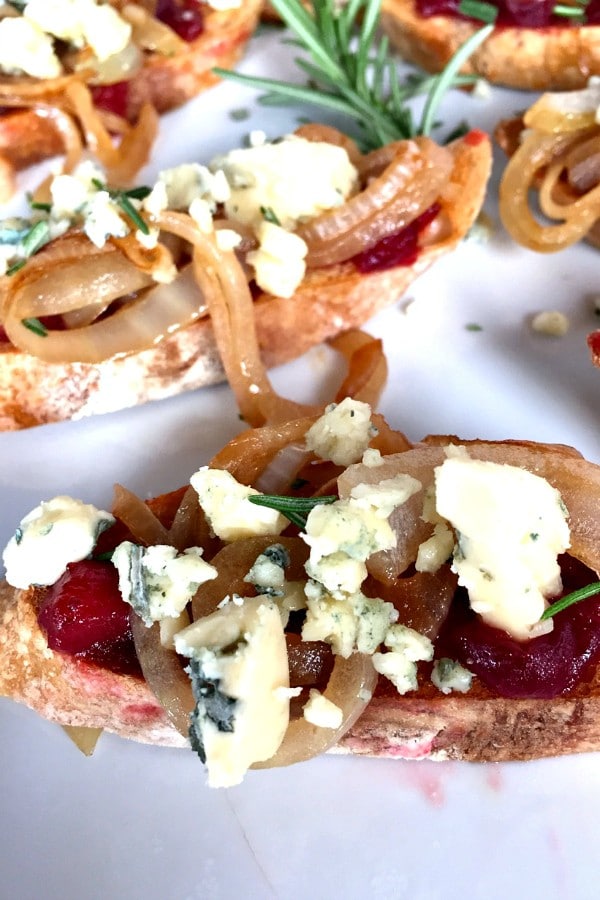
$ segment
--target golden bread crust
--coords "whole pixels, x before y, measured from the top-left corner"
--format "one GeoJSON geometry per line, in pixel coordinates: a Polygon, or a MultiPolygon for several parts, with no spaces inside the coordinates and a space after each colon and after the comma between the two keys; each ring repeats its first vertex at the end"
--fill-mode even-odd
{"type": "MultiPolygon", "coordinates": [[[[0,352],[0,430],[14,430],[34,425],[107,412],[166,397],[221,381],[225,378],[209,319],[204,319],[168,337],[151,350],[94,365],[79,363],[63,365],[48,364],[5,345],[0,352]]],[[[297,357],[313,346],[347,329],[360,326],[375,313],[399,299],[411,282],[439,257],[454,248],[469,230],[482,205],[491,164],[491,153],[488,139],[476,132],[476,138],[459,140],[452,147],[456,162],[440,203],[450,226],[448,233],[423,249],[415,265],[362,275],[351,262],[310,271],[292,299],[282,299],[262,294],[255,303],[255,315],[258,339],[267,366],[277,365],[297,357]]]]}
{"type": "MultiPolygon", "coordinates": [[[[600,26],[578,26],[574,27],[552,27],[541,29],[501,27],[497,29],[471,56],[463,71],[480,75],[493,83],[526,90],[566,90],[585,87],[590,76],[600,74],[600,26]]],[[[414,0],[383,0],[381,23],[391,41],[405,59],[431,72],[440,72],[454,53],[467,39],[477,31],[480,25],[448,16],[421,17],[416,12],[414,0]]]]}
{"type": "Polygon", "coordinates": [[[46,719],[62,724],[103,729],[134,740],[168,746],[186,746],[186,741],[170,724],[164,711],[143,680],[129,675],[119,675],[50,650],[37,621],[37,598],[35,589],[20,591],[0,582],[0,696],[6,696],[35,710],[46,719]]]}

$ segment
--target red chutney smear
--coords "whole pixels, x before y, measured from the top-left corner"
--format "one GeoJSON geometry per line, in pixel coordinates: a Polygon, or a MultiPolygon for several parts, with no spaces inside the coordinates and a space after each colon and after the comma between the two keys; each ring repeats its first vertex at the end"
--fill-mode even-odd
{"type": "Polygon", "coordinates": [[[129,85],[127,81],[120,81],[112,84],[92,86],[90,90],[94,105],[98,108],[115,114],[123,118],[128,118],[129,85]]]}
{"type": "Polygon", "coordinates": [[[46,593],[38,614],[39,625],[46,635],[50,649],[84,660],[119,674],[142,676],[135,651],[130,625],[130,607],[122,600],[118,587],[118,572],[111,563],[92,560],[85,560],[80,562],[69,564],[65,573],[46,593]]]}
{"type": "Polygon", "coordinates": [[[404,228],[395,234],[383,238],[371,248],[356,255],[351,260],[361,274],[385,270],[399,266],[409,266],[415,263],[419,255],[420,250],[418,241],[421,233],[437,216],[441,208],[436,202],[404,228]]]}
{"type": "MultiPolygon", "coordinates": [[[[507,27],[538,28],[544,28],[552,26],[572,27],[580,24],[577,20],[567,17],[554,15],[553,10],[556,5],[556,0],[488,0],[492,5],[498,7],[497,25],[507,27]]],[[[418,13],[425,18],[441,15],[466,20],[470,19],[459,12],[460,0],[415,0],[418,13]]],[[[600,0],[590,0],[585,9],[586,19],[586,24],[597,24],[600,20],[600,0]]]]}
{"type": "Polygon", "coordinates": [[[600,358],[600,330],[597,330],[588,336],[587,340],[588,346],[592,354],[595,359],[600,358]]]}
{"type": "Polygon", "coordinates": [[[204,32],[204,17],[201,5],[197,0],[158,0],[155,13],[156,18],[169,26],[183,41],[192,42],[204,32]]]}
{"type": "MultiPolygon", "coordinates": [[[[577,686],[600,660],[600,598],[593,597],[576,604],[554,617],[554,627],[551,633],[526,641],[513,640],[505,631],[487,625],[468,608],[465,592],[461,589],[436,647],[436,657],[446,656],[457,660],[475,674],[491,690],[503,697],[514,698],[550,699],[567,693],[577,686]]],[[[563,556],[560,560],[564,587],[563,596],[596,580],[595,573],[571,557],[563,556]]]]}

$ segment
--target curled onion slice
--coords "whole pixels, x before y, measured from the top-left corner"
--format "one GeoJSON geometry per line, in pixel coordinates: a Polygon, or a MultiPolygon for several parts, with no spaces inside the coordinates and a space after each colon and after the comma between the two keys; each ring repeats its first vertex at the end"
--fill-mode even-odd
{"type": "Polygon", "coordinates": [[[322,693],[325,697],[342,709],[343,715],[342,723],[338,729],[321,728],[311,724],[303,718],[298,718],[291,721],[278,751],[272,758],[264,762],[254,764],[252,768],[262,769],[286,766],[307,760],[326,752],[338,742],[357,720],[369,702],[377,682],[377,674],[374,670],[371,657],[364,654],[354,653],[347,660],[339,656],[335,657],[334,666],[327,687],[322,693]]]}
{"type": "Polygon", "coordinates": [[[187,738],[189,730],[189,716],[195,705],[190,679],[184,671],[180,659],[174,651],[163,647],[160,640],[160,627],[157,622],[148,629],[141,619],[132,611],[130,618],[132,633],[137,656],[146,682],[164,708],[169,719],[177,730],[187,738]]]}
{"type": "Polygon", "coordinates": [[[453,166],[451,152],[424,137],[413,140],[400,142],[392,160],[379,177],[372,180],[364,189],[341,206],[321,215],[298,227],[296,232],[308,245],[307,266],[319,267],[341,262],[374,245],[384,237],[398,232],[429,207],[437,198],[453,166]]]}
{"type": "Polygon", "coordinates": [[[157,516],[143,500],[120,484],[115,484],[112,509],[113,515],[127,527],[136,542],[149,546],[157,544],[169,544],[168,532],[157,516]]]}

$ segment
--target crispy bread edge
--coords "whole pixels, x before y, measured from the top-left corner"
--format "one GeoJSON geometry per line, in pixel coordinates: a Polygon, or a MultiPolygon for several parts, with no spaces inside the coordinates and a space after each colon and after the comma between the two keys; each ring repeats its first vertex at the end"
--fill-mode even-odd
{"type": "MultiPolygon", "coordinates": [[[[152,349],[127,357],[93,365],[83,363],[52,365],[12,349],[0,351],[0,430],[12,430],[39,424],[113,411],[222,381],[225,377],[209,319],[204,319],[171,335],[152,349]]],[[[450,235],[423,250],[414,266],[361,275],[350,262],[310,272],[292,299],[283,299],[262,295],[255,303],[257,334],[264,360],[268,366],[278,365],[297,357],[313,346],[347,329],[360,326],[378,311],[398,300],[413,280],[441,256],[452,250],[467,233],[482,206],[491,165],[490,141],[483,137],[479,142],[463,139],[452,144],[455,166],[441,202],[450,223],[450,235]]]]}
{"type": "MultiPolygon", "coordinates": [[[[582,26],[538,29],[505,27],[498,29],[473,53],[463,71],[477,73],[491,82],[519,89],[534,90],[564,90],[585,87],[590,76],[600,74],[600,26],[582,26]]],[[[382,26],[404,59],[432,72],[440,72],[454,53],[481,26],[447,16],[421,17],[415,12],[415,0],[383,0],[382,26]]]]}

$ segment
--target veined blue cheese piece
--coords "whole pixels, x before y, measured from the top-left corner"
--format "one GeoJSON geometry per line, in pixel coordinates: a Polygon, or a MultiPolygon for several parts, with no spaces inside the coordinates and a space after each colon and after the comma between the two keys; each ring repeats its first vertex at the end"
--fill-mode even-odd
{"type": "Polygon", "coordinates": [[[327,406],[324,413],[311,427],[306,433],[305,440],[307,448],[324,460],[330,460],[336,464],[346,467],[360,460],[370,441],[377,432],[371,421],[371,409],[369,404],[347,397],[337,404],[333,403],[327,406]]]}
{"type": "Polygon", "coordinates": [[[231,150],[227,155],[215,158],[210,164],[211,170],[223,170],[230,187],[231,195],[224,205],[228,218],[257,227],[263,220],[263,210],[270,209],[282,227],[291,231],[301,222],[341,205],[354,190],[358,182],[358,174],[344,149],[325,142],[312,142],[294,135],[288,135],[280,141],[231,150]]]}
{"type": "Polygon", "coordinates": [[[246,262],[254,268],[256,284],[263,290],[278,297],[291,298],[304,277],[306,270],[305,258],[308,252],[308,247],[304,240],[297,235],[271,222],[263,221],[254,229],[259,243],[259,248],[246,254],[246,262]]]}
{"type": "Polygon", "coordinates": [[[100,533],[113,524],[115,520],[110,513],[65,495],[61,495],[42,503],[23,518],[3,553],[3,559],[6,570],[6,579],[13,587],[25,589],[33,585],[53,585],[66,570],[68,564],[86,558],[92,551],[100,533]]]}
{"type": "Polygon", "coordinates": [[[558,555],[570,547],[570,535],[566,510],[558,491],[544,479],[521,468],[473,459],[455,458],[447,460],[435,470],[437,511],[451,523],[457,534],[453,566],[461,584],[468,589],[471,607],[491,625],[503,629],[517,639],[527,639],[552,628],[552,621],[540,623],[540,618],[547,604],[546,599],[560,593],[562,587],[558,555]]]}
{"type": "Polygon", "coordinates": [[[226,787],[240,783],[251,764],[271,758],[280,746],[289,722],[289,672],[285,635],[278,607],[271,598],[260,596],[244,600],[242,605],[228,604],[214,613],[195,622],[175,636],[175,646],[178,653],[190,659],[189,671],[196,703],[191,719],[190,736],[193,746],[207,765],[209,786],[226,787]]]}
{"type": "Polygon", "coordinates": [[[401,695],[417,689],[417,662],[432,660],[434,651],[433,644],[429,638],[402,624],[394,624],[388,630],[383,643],[390,651],[374,653],[372,659],[375,670],[390,680],[401,695]]]}
{"type": "Polygon", "coordinates": [[[359,591],[340,600],[336,599],[325,591],[316,582],[309,582],[305,589],[307,600],[307,613],[301,636],[306,641],[324,641],[330,644],[334,654],[347,658],[354,652],[373,654],[385,638],[391,625],[397,620],[398,614],[393,605],[378,598],[367,597],[359,591]]]}
{"type": "Polygon", "coordinates": [[[168,545],[156,545],[144,547],[125,540],[115,550],[111,559],[119,574],[119,587],[123,600],[130,605],[148,627],[166,618],[178,619],[201,584],[217,577],[217,570],[202,559],[202,548],[191,547],[178,554],[176,548],[168,545]]]}
{"type": "Polygon", "coordinates": [[[251,536],[270,535],[278,535],[289,523],[286,517],[272,509],[251,503],[248,497],[261,493],[255,489],[241,484],[227,471],[202,466],[189,481],[198,494],[200,504],[215,535],[226,541],[231,541],[251,536]]]}
{"type": "Polygon", "coordinates": [[[257,558],[243,581],[254,585],[258,593],[276,597],[284,596],[285,570],[290,564],[290,555],[284,546],[280,544],[273,544],[265,549],[257,558]]]}
{"type": "Polygon", "coordinates": [[[472,673],[455,660],[444,657],[435,661],[432,669],[431,680],[434,685],[444,694],[449,694],[454,691],[462,693],[466,693],[470,690],[473,677],[472,673]]]}

